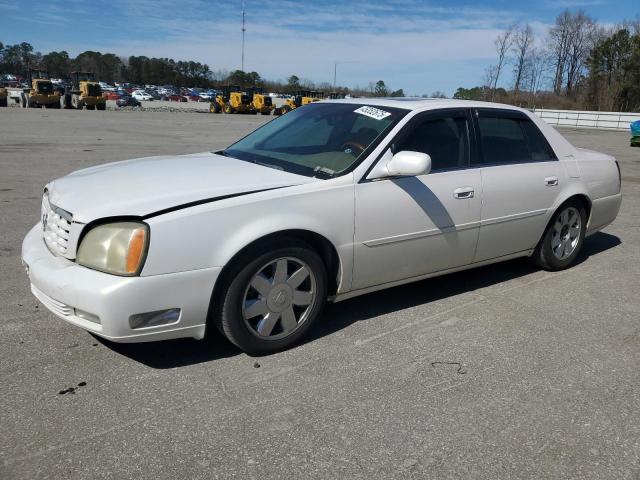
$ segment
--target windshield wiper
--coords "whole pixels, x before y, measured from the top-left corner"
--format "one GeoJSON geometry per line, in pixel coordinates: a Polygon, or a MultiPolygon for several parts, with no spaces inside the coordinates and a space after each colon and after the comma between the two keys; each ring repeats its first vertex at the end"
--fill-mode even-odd
{"type": "Polygon", "coordinates": [[[256,160],[252,161],[256,164],[270,168],[276,169],[277,170],[284,171],[284,168],[280,166],[273,164],[262,162],[260,162],[256,160]]]}

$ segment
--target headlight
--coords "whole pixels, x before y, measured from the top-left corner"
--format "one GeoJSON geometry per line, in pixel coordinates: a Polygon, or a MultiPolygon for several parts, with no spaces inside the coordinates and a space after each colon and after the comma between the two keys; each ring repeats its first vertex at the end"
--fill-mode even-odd
{"type": "Polygon", "coordinates": [[[118,275],[131,276],[139,274],[144,262],[149,242],[149,230],[146,224],[138,222],[119,222],[95,226],[82,239],[77,256],[77,263],[86,267],[118,275]]]}

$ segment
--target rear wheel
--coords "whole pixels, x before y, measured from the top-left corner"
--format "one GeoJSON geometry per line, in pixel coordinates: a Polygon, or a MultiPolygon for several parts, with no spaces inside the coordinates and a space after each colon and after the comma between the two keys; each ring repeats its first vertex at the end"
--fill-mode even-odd
{"type": "Polygon", "coordinates": [[[213,313],[213,322],[231,342],[246,352],[252,354],[266,354],[284,349],[294,344],[307,333],[320,316],[325,300],[327,288],[326,269],[320,256],[305,243],[293,239],[278,241],[254,249],[242,256],[247,261],[240,261],[231,267],[225,276],[222,292],[216,302],[217,308],[213,313]]]}
{"type": "Polygon", "coordinates": [[[0,99],[0,107],[7,107],[8,105],[8,99],[5,97],[0,99]]]}
{"type": "Polygon", "coordinates": [[[533,261],[546,270],[554,271],[566,269],[572,265],[577,257],[582,246],[585,237],[587,216],[585,208],[581,201],[572,200],[562,205],[555,213],[532,257],[533,261]]]}
{"type": "Polygon", "coordinates": [[[72,108],[81,110],[84,106],[82,101],[79,95],[78,95],[73,94],[71,98],[71,102],[72,108]]]}
{"type": "Polygon", "coordinates": [[[106,102],[102,102],[104,103],[99,103],[96,105],[96,109],[102,111],[106,110],[106,102]]]}

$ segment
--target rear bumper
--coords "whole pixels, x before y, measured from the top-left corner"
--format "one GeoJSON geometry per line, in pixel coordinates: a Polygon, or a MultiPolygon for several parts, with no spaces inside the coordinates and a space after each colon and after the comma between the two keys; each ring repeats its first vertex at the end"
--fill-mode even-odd
{"type": "Polygon", "coordinates": [[[593,200],[592,202],[590,219],[587,228],[587,235],[593,234],[602,229],[614,221],[618,214],[621,206],[622,194],[621,193],[593,200]]]}
{"type": "Polygon", "coordinates": [[[211,294],[221,268],[213,268],[145,277],[121,277],[92,270],[60,257],[53,256],[43,242],[40,224],[36,225],[25,237],[22,248],[22,258],[30,278],[32,292],[40,302],[59,318],[114,342],[142,342],[186,337],[203,338],[211,294]],[[129,324],[129,316],[136,314],[180,307],[181,312],[177,321],[172,324],[132,329],[129,324]],[[99,317],[99,323],[87,320],[77,315],[79,311],[99,317]]]}

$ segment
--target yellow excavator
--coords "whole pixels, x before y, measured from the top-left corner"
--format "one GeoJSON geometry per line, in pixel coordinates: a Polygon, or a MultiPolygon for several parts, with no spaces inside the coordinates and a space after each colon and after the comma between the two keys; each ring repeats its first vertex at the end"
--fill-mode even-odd
{"type": "Polygon", "coordinates": [[[239,86],[224,86],[220,92],[215,96],[211,102],[209,111],[212,113],[219,113],[223,112],[228,114],[237,113],[250,113],[252,108],[251,96],[241,90],[239,86]]]}
{"type": "Polygon", "coordinates": [[[87,110],[106,110],[106,100],[103,96],[99,82],[96,81],[94,73],[84,72],[71,72],[71,81],[66,85],[62,94],[62,107],[68,109],[81,109],[85,106],[87,110]]]}
{"type": "Polygon", "coordinates": [[[292,98],[286,99],[284,105],[279,109],[281,114],[285,114],[294,109],[307,104],[319,101],[320,100],[319,96],[320,96],[319,92],[314,92],[307,90],[302,90],[295,93],[292,98]]]}
{"type": "Polygon", "coordinates": [[[28,81],[29,87],[22,90],[21,97],[21,103],[23,108],[33,108],[37,107],[54,108],[60,108],[60,92],[55,90],[54,86],[49,77],[48,72],[41,70],[36,70],[30,69],[28,73],[28,81]]]}
{"type": "Polygon", "coordinates": [[[251,105],[252,113],[256,114],[259,113],[262,115],[269,115],[275,110],[275,106],[272,99],[269,95],[264,93],[264,89],[261,87],[252,87],[248,92],[251,96],[251,105]]]}

